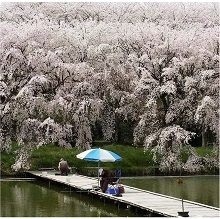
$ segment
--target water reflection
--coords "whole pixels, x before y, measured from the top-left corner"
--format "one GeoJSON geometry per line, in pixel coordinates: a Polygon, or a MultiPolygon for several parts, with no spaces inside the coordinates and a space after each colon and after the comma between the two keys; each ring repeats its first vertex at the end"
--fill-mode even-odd
{"type": "Polygon", "coordinates": [[[182,177],[182,183],[178,183],[179,177],[166,177],[154,177],[126,178],[122,178],[121,181],[124,184],[136,187],[150,191],[159,193],[175,197],[193,201],[197,202],[216,207],[219,207],[219,176],[200,176],[182,177]]]}
{"type": "Polygon", "coordinates": [[[48,185],[40,182],[5,182],[1,181],[1,216],[4,217],[118,217],[135,216],[130,212],[126,212],[121,209],[117,209],[114,205],[106,203],[105,204],[99,200],[92,200],[91,196],[81,195],[75,192],[69,193],[65,188],[52,186],[48,189],[48,185]]]}
{"type": "MultiPolygon", "coordinates": [[[[49,189],[47,183],[39,182],[15,182],[17,181],[7,182],[1,181],[1,216],[4,217],[124,217],[129,216],[131,217],[136,216],[130,212],[118,208],[112,204],[104,203],[96,199],[93,200],[91,196],[81,195],[75,192],[69,193],[65,188],[53,186],[53,184],[49,189]]],[[[219,207],[219,180],[218,176],[206,176],[198,177],[192,176],[194,177],[183,177],[183,183],[179,184],[177,181],[179,177],[147,177],[121,178],[121,183],[143,189],[193,201],[217,207],[219,207]]]]}

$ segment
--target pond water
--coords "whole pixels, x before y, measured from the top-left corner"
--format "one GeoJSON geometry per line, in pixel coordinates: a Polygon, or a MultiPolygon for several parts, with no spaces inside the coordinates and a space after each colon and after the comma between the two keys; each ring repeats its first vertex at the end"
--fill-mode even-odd
{"type": "Polygon", "coordinates": [[[115,206],[109,203],[105,203],[95,199],[94,200],[89,196],[74,192],[71,193],[64,188],[53,185],[49,188],[47,183],[40,182],[36,181],[29,182],[25,181],[1,181],[1,217],[119,217],[134,216],[131,212],[116,208],[115,206]]]}
{"type": "MultiPolygon", "coordinates": [[[[47,183],[36,181],[13,181],[1,180],[1,217],[131,217],[135,216],[133,213],[123,209],[119,209],[111,203],[105,203],[97,199],[92,199],[92,197],[87,195],[74,192],[70,193],[63,188],[53,185],[49,189],[47,183]]],[[[202,176],[196,177],[183,177],[183,183],[179,184],[177,182],[178,177],[145,177],[123,178],[121,179],[121,183],[151,191],[173,196],[198,202],[217,207],[219,207],[219,178],[216,176],[202,176]]]]}
{"type": "Polygon", "coordinates": [[[146,177],[124,178],[121,181],[121,183],[142,189],[163,194],[183,199],[197,202],[215,207],[219,207],[219,176],[198,176],[178,177],[174,177],[156,176],[158,177],[152,176],[154,177],[146,177]],[[181,178],[182,182],[183,183],[179,183],[181,178]]]}

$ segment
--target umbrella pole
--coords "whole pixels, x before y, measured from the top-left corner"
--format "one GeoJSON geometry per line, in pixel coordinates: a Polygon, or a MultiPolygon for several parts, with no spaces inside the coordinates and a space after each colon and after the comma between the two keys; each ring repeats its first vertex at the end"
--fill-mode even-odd
{"type": "Polygon", "coordinates": [[[99,171],[100,165],[100,161],[98,161],[98,188],[99,186],[100,182],[99,184],[100,180],[99,171]]]}

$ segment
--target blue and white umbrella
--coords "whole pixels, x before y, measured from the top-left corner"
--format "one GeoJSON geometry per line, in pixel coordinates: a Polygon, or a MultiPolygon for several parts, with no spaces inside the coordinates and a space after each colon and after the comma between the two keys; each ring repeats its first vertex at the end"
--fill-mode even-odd
{"type": "Polygon", "coordinates": [[[77,158],[89,161],[100,162],[113,162],[122,160],[122,158],[116,154],[114,152],[98,148],[99,149],[93,149],[87,150],[75,156],[77,157],[77,158]]]}
{"type": "Polygon", "coordinates": [[[98,162],[98,186],[99,184],[99,166],[100,162],[111,162],[120,161],[123,159],[120,156],[111,151],[106,150],[99,148],[95,149],[90,149],[83,152],[75,156],[78,158],[83,160],[90,161],[98,162]]]}

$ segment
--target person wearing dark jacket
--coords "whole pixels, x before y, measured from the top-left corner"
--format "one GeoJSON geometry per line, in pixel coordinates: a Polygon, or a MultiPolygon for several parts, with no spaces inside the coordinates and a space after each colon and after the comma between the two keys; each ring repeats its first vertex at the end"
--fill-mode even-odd
{"type": "Polygon", "coordinates": [[[105,193],[108,187],[108,184],[115,181],[115,178],[113,174],[109,170],[105,170],[105,168],[102,172],[102,177],[100,181],[100,185],[102,192],[103,192],[105,193]]]}
{"type": "Polygon", "coordinates": [[[69,167],[67,161],[66,161],[62,158],[61,158],[59,163],[58,168],[60,171],[61,175],[66,175],[67,176],[69,172],[69,167]]]}

